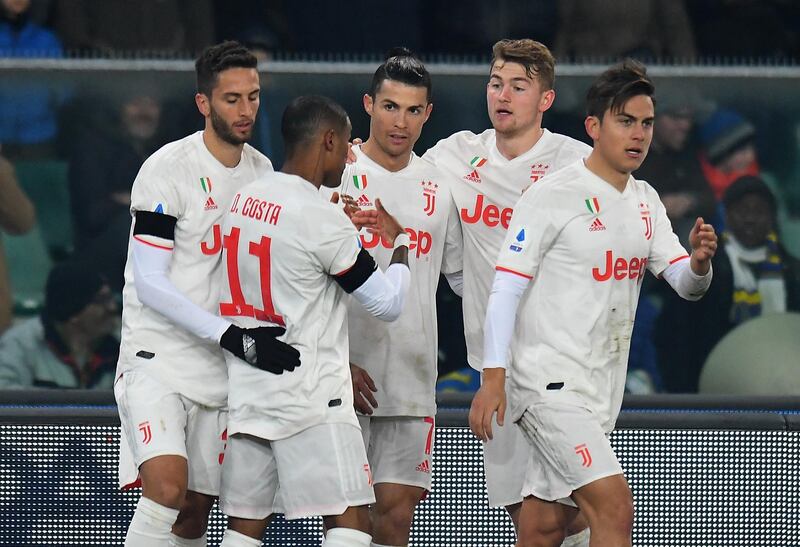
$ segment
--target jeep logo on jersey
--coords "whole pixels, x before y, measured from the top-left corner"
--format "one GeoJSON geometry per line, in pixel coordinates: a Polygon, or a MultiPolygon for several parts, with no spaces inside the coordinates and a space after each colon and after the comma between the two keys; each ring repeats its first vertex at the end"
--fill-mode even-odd
{"type": "Polygon", "coordinates": [[[592,274],[595,280],[601,282],[607,281],[612,278],[616,280],[632,279],[638,279],[640,283],[647,267],[648,259],[635,257],[628,259],[621,257],[614,257],[612,250],[605,251],[605,263],[602,268],[596,267],[592,268],[592,274]]]}
{"type": "Polygon", "coordinates": [[[531,172],[530,177],[531,183],[535,183],[544,176],[549,168],[549,164],[536,164],[531,166],[531,172]]]}
{"type": "Polygon", "coordinates": [[[422,190],[425,201],[424,211],[427,216],[431,216],[435,211],[436,197],[436,192],[438,188],[438,184],[436,184],[431,181],[421,181],[422,190]]]}
{"type": "Polygon", "coordinates": [[[645,203],[640,203],[640,214],[643,221],[645,225],[645,240],[651,240],[653,233],[652,224],[652,220],[649,209],[648,205],[645,203]]]}
{"type": "MultiPolygon", "coordinates": [[[[432,236],[429,232],[421,231],[417,231],[411,228],[404,229],[408,234],[410,239],[409,250],[409,254],[413,254],[418,258],[429,253],[432,247],[432,236]]],[[[384,248],[391,249],[393,246],[378,234],[370,234],[368,233],[359,235],[364,249],[371,249],[376,248],[380,243],[384,248]]]]}
{"type": "Polygon", "coordinates": [[[501,223],[504,229],[508,229],[513,212],[513,208],[505,208],[501,210],[498,206],[491,203],[484,208],[484,196],[481,194],[477,194],[474,209],[471,213],[466,207],[460,210],[462,220],[466,223],[470,224],[474,224],[482,221],[487,227],[494,227],[501,223]]]}

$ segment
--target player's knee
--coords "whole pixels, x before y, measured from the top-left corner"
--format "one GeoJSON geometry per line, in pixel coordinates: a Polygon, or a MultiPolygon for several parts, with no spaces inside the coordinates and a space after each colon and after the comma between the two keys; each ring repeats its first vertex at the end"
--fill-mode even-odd
{"type": "Polygon", "coordinates": [[[412,523],[414,513],[416,506],[419,502],[420,497],[415,488],[414,491],[398,497],[388,504],[381,503],[380,499],[373,509],[373,519],[376,530],[392,530],[393,536],[402,535],[407,535],[412,523]]]}
{"type": "Polygon", "coordinates": [[[144,495],[162,505],[173,508],[179,509],[182,507],[186,491],[185,487],[177,481],[159,481],[145,485],[143,492],[144,495]]]}
{"type": "Polygon", "coordinates": [[[208,523],[208,516],[214,502],[214,497],[208,496],[191,491],[186,493],[180,509],[180,513],[173,529],[179,536],[192,538],[202,536],[206,531],[208,523]]]}
{"type": "Polygon", "coordinates": [[[632,535],[634,516],[634,510],[632,498],[612,501],[603,505],[598,516],[604,526],[613,529],[616,533],[626,537],[632,535]]]}

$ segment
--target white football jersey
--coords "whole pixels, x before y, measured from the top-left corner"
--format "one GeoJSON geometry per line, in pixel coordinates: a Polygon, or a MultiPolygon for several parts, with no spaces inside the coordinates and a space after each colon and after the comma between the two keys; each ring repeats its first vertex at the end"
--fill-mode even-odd
{"type": "Polygon", "coordinates": [[[494,277],[494,268],[499,248],[506,234],[515,204],[523,191],[543,177],[589,155],[591,147],[579,141],[544,129],[541,137],[529,151],[511,160],[506,159],[497,149],[494,129],[489,129],[478,135],[468,131],[460,132],[440,141],[423,156],[449,175],[454,199],[459,211],[464,239],[463,310],[468,363],[477,370],[482,370],[483,350],[483,326],[490,292],[494,277]]]}
{"type": "MultiPolygon", "coordinates": [[[[375,198],[380,198],[384,206],[405,228],[410,238],[409,253],[410,285],[401,316],[391,324],[376,319],[353,298],[348,298],[348,312],[351,362],[365,369],[375,381],[378,390],[375,395],[378,405],[373,416],[431,416],[436,413],[435,388],[438,355],[436,294],[440,273],[452,273],[462,270],[461,229],[456,208],[447,182],[437,169],[413,154],[408,166],[397,172],[390,172],[372,160],[358,147],[352,147],[358,160],[345,169],[339,191],[354,197],[364,210],[374,208],[375,198]]],[[[385,270],[390,263],[393,252],[392,246],[377,234],[368,234],[365,229],[360,236],[363,247],[370,252],[380,268],[385,270]]]]}
{"type": "Polygon", "coordinates": [[[657,276],[671,264],[689,257],[673,231],[657,192],[646,182],[630,178],[622,193],[586,168],[581,160],[552,175],[523,194],[516,206],[509,230],[499,253],[497,268],[534,279],[520,302],[514,336],[511,343],[512,355],[509,393],[512,404],[512,419],[517,419],[528,405],[542,401],[557,393],[575,395],[579,401],[594,413],[607,432],[612,430],[622,404],[631,336],[642,280],[647,269],[657,276]]]}
{"type": "MultiPolygon", "coordinates": [[[[191,301],[211,313],[217,314],[219,300],[218,272],[222,247],[221,228],[222,215],[237,191],[246,184],[273,169],[270,160],[252,147],[245,144],[240,163],[234,168],[226,168],[206,149],[201,131],[164,146],[144,162],[133,184],[131,198],[131,215],[139,211],[158,211],[177,218],[169,277],[174,286],[191,301]]],[[[127,370],[141,367],[164,384],[193,400],[209,406],[224,406],[227,394],[227,374],[221,348],[215,343],[203,340],[176,325],[156,311],[142,304],[137,296],[134,280],[130,243],[123,292],[122,332],[118,376],[127,370]]]]}
{"type": "Polygon", "coordinates": [[[323,423],[348,423],[359,426],[354,409],[349,363],[346,294],[334,279],[335,275],[345,272],[353,266],[361,249],[356,229],[338,205],[331,204],[310,182],[296,176],[275,172],[261,178],[243,188],[235,197],[223,223],[224,251],[220,314],[243,328],[273,325],[285,326],[287,332],[281,339],[299,350],[301,365],[293,371],[277,375],[253,367],[225,352],[229,365],[229,434],[246,433],[270,440],[286,438],[309,427],[323,423]]]}

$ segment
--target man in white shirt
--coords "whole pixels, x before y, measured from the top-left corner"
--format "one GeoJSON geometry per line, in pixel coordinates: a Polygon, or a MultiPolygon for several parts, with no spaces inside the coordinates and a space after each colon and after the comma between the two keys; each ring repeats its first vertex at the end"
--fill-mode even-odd
{"type": "Polygon", "coordinates": [[[486,440],[493,436],[492,418],[496,412],[498,425],[504,422],[506,406],[505,384],[509,347],[512,355],[509,379],[510,420],[519,426],[529,443],[530,460],[522,492],[525,497],[520,515],[519,545],[558,545],[564,539],[564,527],[579,508],[589,521],[592,545],[630,547],[633,523],[633,499],[607,436],[613,428],[621,407],[632,329],[642,278],[646,270],[667,280],[681,297],[696,301],[706,292],[711,280],[711,260],[718,244],[713,228],[698,217],[689,237],[693,253],[689,257],[674,233],[659,197],[650,185],[630,176],[643,162],[651,142],[654,113],[654,88],[643,66],[633,60],[605,71],[588,90],[586,128],[595,145],[590,156],[567,167],[526,191],[518,203],[497,260],[497,270],[485,319],[484,382],[473,400],[469,423],[477,437],[486,440]]]}
{"type": "Polygon", "coordinates": [[[224,209],[241,186],[272,170],[270,160],[245,143],[250,136],[259,105],[259,81],[255,57],[237,42],[226,42],[206,49],[196,62],[197,84],[196,105],[205,119],[205,129],[164,146],[145,162],[132,186],[132,227],[125,272],[121,347],[114,389],[122,426],[120,454],[120,485],[142,485],[142,492],[124,543],[129,547],[205,546],[208,514],[219,491],[222,455],[226,438],[227,372],[222,347],[245,359],[245,344],[253,346],[247,355],[250,365],[274,372],[294,369],[299,363],[299,352],[276,339],[284,329],[241,329],[216,315],[219,303],[219,270],[223,243],[220,228],[224,209]]]}
{"type": "MultiPolygon", "coordinates": [[[[397,216],[411,239],[409,262],[411,273],[411,288],[403,312],[394,324],[377,321],[356,302],[349,302],[350,357],[355,403],[373,476],[376,502],[371,508],[373,547],[407,546],[415,507],[431,487],[432,456],[436,407],[435,394],[438,349],[435,299],[440,273],[460,275],[462,254],[460,222],[447,180],[437,169],[414,154],[413,149],[432,110],[430,75],[422,62],[405,49],[399,48],[391,51],[375,73],[368,92],[363,97],[364,108],[370,117],[370,135],[365,143],[352,149],[356,161],[348,165],[343,174],[340,192],[353,198],[364,209],[370,209],[378,197],[397,216]]],[[[378,235],[362,230],[361,241],[380,267],[386,267],[392,256],[391,246],[378,235]]]]}
{"type": "MultiPolygon", "coordinates": [[[[561,168],[589,155],[590,147],[570,137],[553,133],[542,127],[542,116],[554,102],[554,58],[545,45],[530,39],[502,40],[494,45],[487,92],[488,112],[493,128],[477,135],[469,131],[459,132],[441,141],[422,157],[450,175],[452,193],[460,213],[463,235],[463,303],[465,334],[469,365],[481,372],[483,363],[483,325],[497,254],[508,228],[514,205],[523,191],[561,168]]],[[[488,499],[491,506],[505,506],[516,526],[522,499],[521,488],[528,457],[527,443],[517,427],[499,427],[493,440],[483,445],[488,499]]],[[[572,535],[564,545],[577,546],[589,545],[585,521],[579,516],[569,529],[572,535]]]]}
{"type": "Polygon", "coordinates": [[[357,213],[375,217],[374,235],[394,251],[384,273],[361,244],[355,226],[342,210],[320,194],[319,188],[339,186],[349,146],[350,122],[342,107],[325,97],[311,96],[295,98],[283,113],[282,130],[287,156],[282,172],[267,174],[237,192],[223,225],[226,272],[219,311],[247,330],[269,323],[287,329],[283,340],[300,351],[301,367],[290,373],[271,375],[227,354],[230,374],[228,442],[223,468],[220,506],[230,519],[222,544],[226,547],[260,546],[265,528],[274,513],[283,512],[289,520],[322,514],[326,528],[325,547],[369,547],[371,540],[368,507],[374,500],[371,471],[353,404],[353,392],[348,359],[347,293],[376,318],[392,322],[400,316],[409,286],[408,252],[412,245],[406,230],[375,200],[376,210],[357,213]]]}

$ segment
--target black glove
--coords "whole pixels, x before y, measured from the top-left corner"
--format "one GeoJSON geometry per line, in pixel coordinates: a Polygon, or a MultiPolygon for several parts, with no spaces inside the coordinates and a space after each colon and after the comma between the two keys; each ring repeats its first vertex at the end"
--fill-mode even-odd
{"type": "Polygon", "coordinates": [[[220,346],[254,367],[276,374],[281,374],[285,371],[292,371],[300,365],[300,354],[298,350],[276,338],[285,333],[285,328],[279,327],[261,327],[245,329],[232,325],[224,333],[220,340],[220,346]]]}

